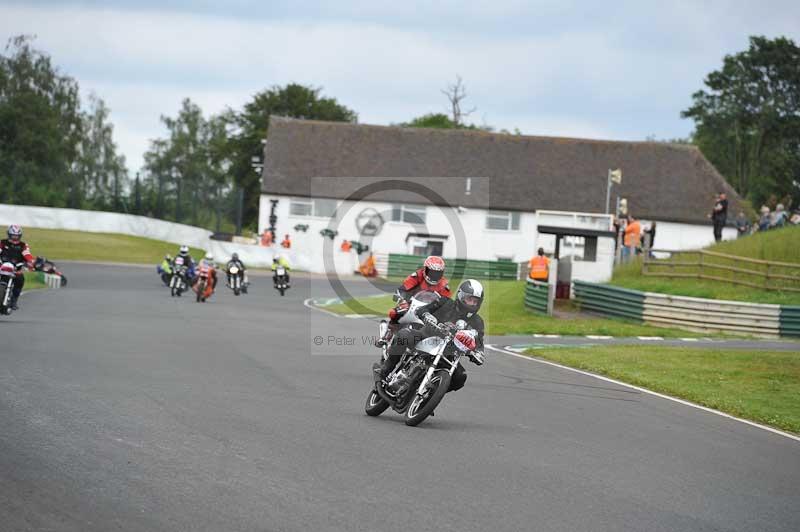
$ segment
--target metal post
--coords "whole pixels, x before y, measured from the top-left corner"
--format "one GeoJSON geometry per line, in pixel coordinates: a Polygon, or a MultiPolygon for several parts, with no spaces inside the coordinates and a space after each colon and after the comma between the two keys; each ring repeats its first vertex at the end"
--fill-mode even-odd
{"type": "Polygon", "coordinates": [[[551,259],[549,267],[548,278],[548,284],[547,288],[548,292],[547,299],[547,314],[552,316],[557,284],[558,259],[551,259]]]}
{"type": "Polygon", "coordinates": [[[607,189],[605,207],[605,214],[609,214],[610,202],[610,195],[612,182],[611,179],[611,169],[608,170],[607,181],[607,189]]]}
{"type": "Polygon", "coordinates": [[[241,188],[239,188],[237,198],[237,204],[236,227],[236,235],[240,237],[242,230],[243,203],[244,199],[244,190],[241,188]]]}

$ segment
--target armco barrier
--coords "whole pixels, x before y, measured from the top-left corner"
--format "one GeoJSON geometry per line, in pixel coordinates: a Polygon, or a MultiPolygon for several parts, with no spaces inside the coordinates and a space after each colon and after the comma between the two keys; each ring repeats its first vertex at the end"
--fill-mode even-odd
{"type": "Polygon", "coordinates": [[[784,306],[721,300],[714,300],[637,291],[606,285],[574,281],[575,297],[582,308],[610,316],[630,318],[657,326],[678,328],[700,332],[718,332],[774,338],[780,336],[800,336],[800,307],[784,306]]]}
{"type": "Polygon", "coordinates": [[[574,281],[573,285],[576,299],[582,308],[603,314],[642,321],[642,317],[644,306],[645,294],[639,291],[621,288],[608,285],[574,281]]]}
{"type": "Polygon", "coordinates": [[[780,313],[780,336],[795,336],[800,337],[800,306],[782,306],[780,313]]]}
{"type": "Polygon", "coordinates": [[[549,292],[549,287],[548,283],[540,282],[529,280],[526,284],[524,299],[524,304],[527,309],[547,314],[549,314],[548,296],[549,292]]]}
{"type": "MultiPolygon", "coordinates": [[[[513,280],[517,279],[517,264],[510,261],[488,261],[445,258],[447,269],[447,276],[452,279],[470,278],[481,279],[502,279],[513,280]]],[[[413,255],[389,254],[388,273],[389,277],[404,277],[423,266],[424,257],[413,255]]]]}

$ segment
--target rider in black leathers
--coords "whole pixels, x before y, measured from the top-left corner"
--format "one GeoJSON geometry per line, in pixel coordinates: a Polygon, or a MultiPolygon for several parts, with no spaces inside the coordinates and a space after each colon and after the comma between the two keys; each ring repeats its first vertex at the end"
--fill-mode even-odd
{"type": "MultiPolygon", "coordinates": [[[[239,270],[239,274],[241,278],[244,285],[247,279],[246,274],[246,267],[240,259],[237,252],[232,254],[231,260],[227,262],[226,269],[226,273],[229,272],[231,267],[236,266],[239,270]]],[[[228,275],[228,283],[230,286],[230,275],[228,275]]]]}
{"type": "MultiPolygon", "coordinates": [[[[436,324],[447,323],[454,323],[460,320],[465,320],[468,329],[476,330],[475,347],[470,356],[471,360],[478,365],[482,365],[484,361],[483,347],[484,323],[482,319],[477,313],[483,301],[483,287],[477,280],[465,280],[459,285],[455,301],[441,296],[435,301],[417,309],[416,314],[426,324],[422,329],[406,328],[401,330],[396,334],[388,351],[389,355],[383,365],[378,370],[381,374],[381,378],[385,378],[395,367],[407,348],[413,348],[421,340],[434,334],[436,324]]],[[[452,376],[449,391],[455,391],[464,386],[467,378],[465,370],[460,363],[452,376]]]]}

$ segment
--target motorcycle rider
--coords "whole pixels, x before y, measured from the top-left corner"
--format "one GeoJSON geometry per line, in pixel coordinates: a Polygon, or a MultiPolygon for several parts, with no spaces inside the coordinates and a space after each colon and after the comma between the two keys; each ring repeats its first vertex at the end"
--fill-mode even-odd
{"type": "Polygon", "coordinates": [[[450,298],[452,294],[448,281],[444,276],[445,268],[445,262],[440,256],[428,256],[424,262],[423,267],[410,274],[396,291],[397,295],[403,299],[396,307],[390,310],[388,314],[389,318],[387,333],[375,343],[377,347],[382,347],[388,343],[399,327],[398,321],[408,307],[408,300],[415,294],[421,291],[432,291],[446,298],[450,298]]]}
{"type": "Polygon", "coordinates": [[[277,269],[280,265],[285,269],[286,283],[287,287],[290,286],[290,278],[289,273],[291,268],[288,259],[283,255],[277,255],[273,257],[273,262],[271,266],[271,270],[273,271],[273,279],[275,287],[278,283],[277,269]]]}
{"type": "Polygon", "coordinates": [[[188,285],[192,285],[195,277],[195,264],[193,259],[189,253],[189,248],[186,244],[179,247],[179,252],[176,258],[180,256],[183,260],[184,265],[187,269],[186,273],[188,285]]]}
{"type": "MultiPolygon", "coordinates": [[[[483,365],[485,358],[483,350],[484,322],[478,313],[484,298],[484,291],[481,283],[473,279],[469,279],[462,282],[458,287],[455,300],[440,296],[434,301],[417,309],[416,314],[426,324],[422,329],[406,328],[396,334],[389,349],[389,355],[383,365],[375,364],[374,369],[382,380],[391,372],[400,360],[406,349],[412,349],[419,341],[436,333],[439,324],[456,322],[463,319],[466,323],[466,329],[457,332],[454,341],[466,346],[469,351],[468,357],[477,365],[483,365]]],[[[455,391],[464,386],[467,378],[465,370],[460,363],[452,375],[449,391],[455,391]]]]}
{"type": "MultiPolygon", "coordinates": [[[[8,238],[0,241],[0,261],[13,263],[15,266],[23,262],[27,264],[29,270],[33,270],[34,259],[29,247],[25,242],[21,240],[23,234],[22,229],[19,225],[14,224],[9,226],[7,233],[8,238]]],[[[17,272],[13,287],[10,305],[13,310],[18,310],[17,302],[24,286],[25,280],[22,270],[17,272]]]]}
{"type": "Polygon", "coordinates": [[[212,282],[212,290],[216,290],[217,281],[216,266],[214,262],[213,255],[208,251],[202,260],[201,263],[209,268],[209,271],[212,282]]]}
{"type": "MultiPolygon", "coordinates": [[[[226,266],[226,272],[230,271],[231,267],[237,267],[239,270],[239,274],[237,274],[241,276],[243,286],[248,283],[246,268],[242,261],[239,258],[238,253],[234,252],[231,258],[228,262],[226,266]]],[[[230,285],[230,278],[227,283],[230,285]]]]}
{"type": "Polygon", "coordinates": [[[169,286],[170,280],[172,273],[172,259],[171,254],[167,253],[164,258],[162,262],[157,268],[157,272],[160,274],[161,278],[165,285],[169,286]]]}

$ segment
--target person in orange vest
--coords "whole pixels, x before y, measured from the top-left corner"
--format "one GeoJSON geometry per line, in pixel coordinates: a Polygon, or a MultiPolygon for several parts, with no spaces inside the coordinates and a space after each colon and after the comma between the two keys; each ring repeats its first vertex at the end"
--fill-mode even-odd
{"type": "Polygon", "coordinates": [[[624,247],[622,251],[623,262],[631,260],[636,253],[636,251],[640,244],[641,234],[641,225],[639,221],[634,219],[632,216],[628,216],[627,223],[624,235],[624,247]]]}
{"type": "Polygon", "coordinates": [[[343,240],[343,241],[341,245],[341,251],[346,252],[350,252],[352,247],[352,246],[349,240],[343,240]]]}
{"type": "Polygon", "coordinates": [[[265,229],[263,235],[262,233],[261,241],[261,245],[265,247],[268,247],[272,245],[273,241],[272,232],[267,229],[265,229]]]}
{"type": "Polygon", "coordinates": [[[373,255],[373,253],[370,253],[367,259],[360,265],[359,269],[361,273],[364,277],[373,277],[377,275],[376,264],[376,260],[373,255]]]}
{"type": "Polygon", "coordinates": [[[543,248],[539,247],[537,254],[529,262],[529,266],[530,270],[529,277],[534,280],[541,281],[547,281],[549,277],[549,267],[550,259],[545,256],[543,248]]]}
{"type": "Polygon", "coordinates": [[[281,242],[281,246],[287,249],[291,248],[291,242],[290,235],[286,234],[284,240],[281,242]]]}

